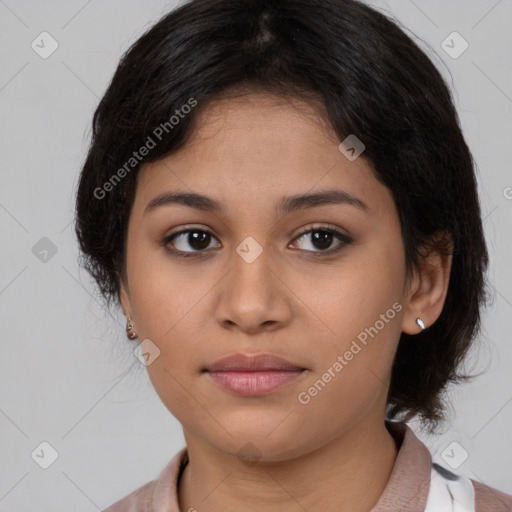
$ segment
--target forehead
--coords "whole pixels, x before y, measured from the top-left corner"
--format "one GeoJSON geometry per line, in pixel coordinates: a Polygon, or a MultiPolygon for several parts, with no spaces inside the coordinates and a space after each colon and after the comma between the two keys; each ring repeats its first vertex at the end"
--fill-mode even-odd
{"type": "Polygon", "coordinates": [[[319,189],[340,188],[370,204],[376,202],[375,193],[385,194],[389,191],[378,182],[369,163],[363,157],[350,162],[338,149],[339,139],[326,119],[318,103],[272,96],[261,92],[213,101],[199,112],[194,124],[195,128],[186,144],[175,153],[159,161],[143,166],[139,174],[137,196],[146,203],[166,190],[198,193],[213,196],[226,203],[233,203],[237,210],[241,207],[247,210],[252,204],[257,209],[275,203],[285,196],[301,194],[319,189]]]}
{"type": "Polygon", "coordinates": [[[266,127],[267,131],[278,130],[288,124],[293,131],[311,135],[321,135],[335,143],[336,136],[327,120],[323,104],[319,99],[311,97],[309,100],[261,92],[245,92],[231,94],[227,93],[205,105],[199,112],[197,126],[189,143],[200,142],[213,135],[220,129],[245,129],[266,127]]]}

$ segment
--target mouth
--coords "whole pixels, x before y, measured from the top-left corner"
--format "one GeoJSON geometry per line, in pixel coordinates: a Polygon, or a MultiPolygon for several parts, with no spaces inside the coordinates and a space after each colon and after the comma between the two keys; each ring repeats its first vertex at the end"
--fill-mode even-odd
{"type": "Polygon", "coordinates": [[[224,389],[241,396],[260,396],[271,392],[293,381],[303,374],[307,369],[277,356],[270,354],[236,354],[218,360],[203,370],[213,381],[224,389]]]}

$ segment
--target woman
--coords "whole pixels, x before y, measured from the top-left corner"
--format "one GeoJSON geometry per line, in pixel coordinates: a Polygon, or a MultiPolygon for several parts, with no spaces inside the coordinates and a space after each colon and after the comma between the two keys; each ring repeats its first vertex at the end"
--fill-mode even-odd
{"type": "Polygon", "coordinates": [[[417,416],[431,433],[443,418],[443,392],[448,384],[461,380],[460,365],[479,332],[481,310],[486,298],[485,270],[488,262],[472,157],[461,132],[449,91],[430,59],[390,19],[355,0],[192,0],[165,16],[132,46],[121,62],[95,114],[92,145],[82,171],[77,198],[77,233],[85,267],[93,275],[108,304],[121,305],[127,318],[127,335],[140,343],[140,357],[161,400],[182,425],[187,446],[177,453],[158,477],[108,508],[107,512],[326,510],[347,512],[414,511],[422,512],[512,510],[512,496],[437,466],[406,422],[417,416]]]}

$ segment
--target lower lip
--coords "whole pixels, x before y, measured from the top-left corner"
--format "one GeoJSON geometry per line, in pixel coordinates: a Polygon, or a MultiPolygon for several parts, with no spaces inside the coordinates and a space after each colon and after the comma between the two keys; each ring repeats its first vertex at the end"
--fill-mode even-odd
{"type": "Polygon", "coordinates": [[[293,370],[288,371],[280,370],[268,370],[266,371],[222,371],[208,372],[211,378],[222,387],[241,396],[259,396],[270,392],[298,378],[305,370],[293,370]]]}

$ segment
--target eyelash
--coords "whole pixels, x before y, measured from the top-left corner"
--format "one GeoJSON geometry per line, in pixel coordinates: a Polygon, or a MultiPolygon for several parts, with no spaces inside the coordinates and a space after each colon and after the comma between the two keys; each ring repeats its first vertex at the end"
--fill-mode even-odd
{"type": "MultiPolygon", "coordinates": [[[[305,251],[308,253],[313,253],[314,257],[323,257],[333,255],[341,251],[343,247],[352,243],[352,239],[336,229],[325,226],[317,226],[312,228],[307,228],[297,234],[294,240],[299,239],[305,234],[313,232],[326,232],[336,237],[341,243],[333,249],[330,249],[322,251],[305,251]]],[[[181,258],[204,258],[208,256],[204,251],[191,251],[187,252],[169,248],[168,245],[172,240],[180,235],[191,232],[197,232],[206,233],[212,237],[216,238],[209,230],[200,228],[190,228],[172,234],[166,237],[162,240],[162,244],[166,250],[174,256],[181,258]]]]}

